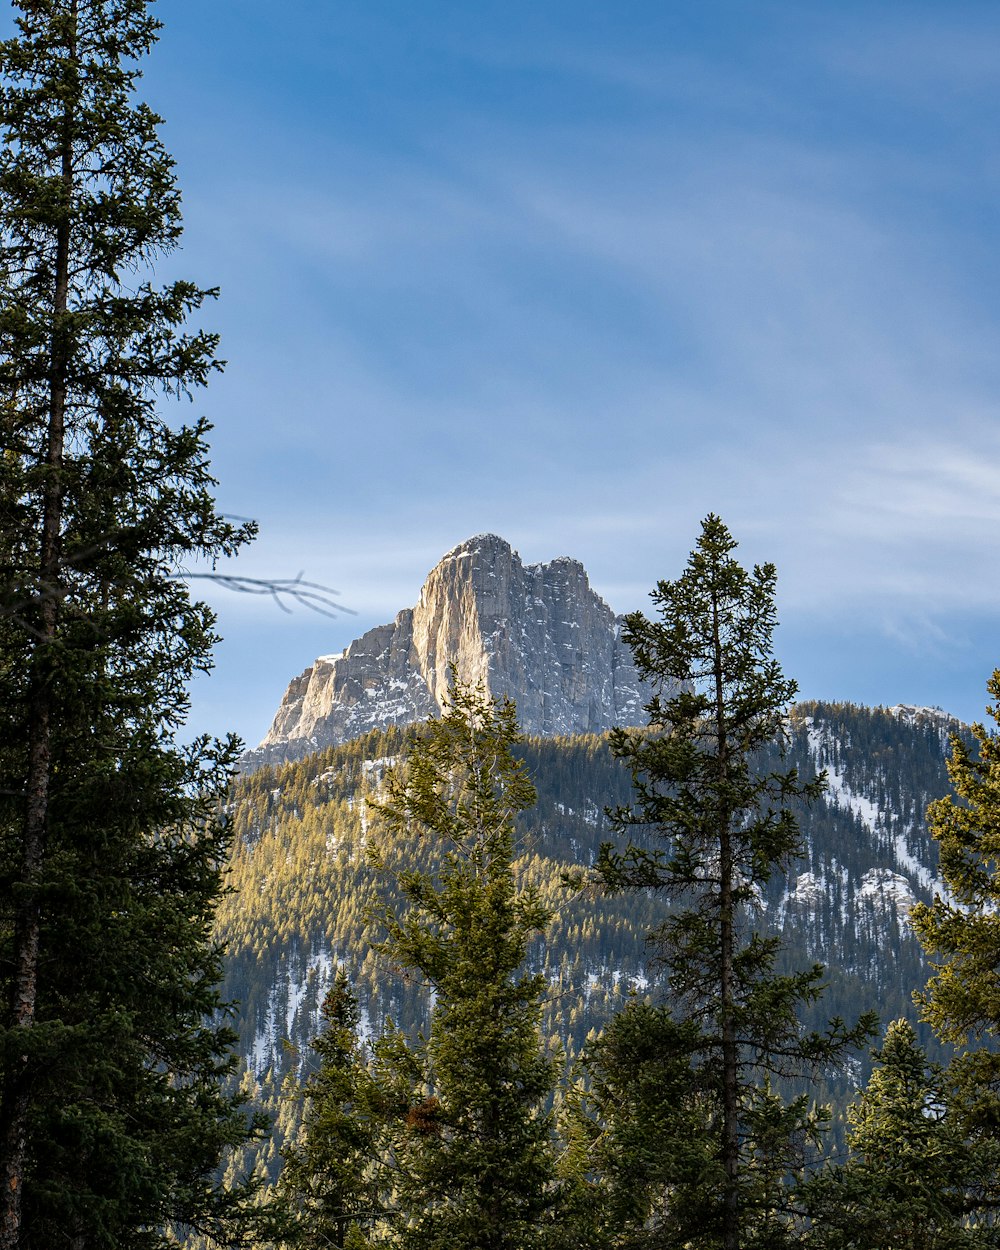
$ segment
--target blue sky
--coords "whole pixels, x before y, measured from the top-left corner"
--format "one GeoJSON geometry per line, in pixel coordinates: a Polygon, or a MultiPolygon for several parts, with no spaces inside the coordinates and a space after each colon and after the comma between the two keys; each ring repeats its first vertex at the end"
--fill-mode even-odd
{"type": "Polygon", "coordinates": [[[572,554],[616,611],[643,606],[655,579],[679,575],[705,512],[718,511],[741,542],[741,557],[778,564],[781,660],[805,697],[938,704],[966,718],[982,716],[987,676],[1000,661],[1000,302],[997,206],[1000,202],[1000,10],[994,4],[610,2],[274,0],[161,0],[164,35],[146,69],[145,95],[163,115],[185,197],[185,249],[164,268],[223,288],[207,319],[222,332],[229,370],[197,404],[216,424],[214,457],[224,510],[260,519],[262,538],[237,564],[249,576],[297,574],[334,586],[358,615],[331,621],[212,590],[224,636],[215,677],[195,684],[192,726],[260,738],[291,676],[415,600],[425,573],[456,542],[481,530],[502,533],[528,562],[572,554]]]}

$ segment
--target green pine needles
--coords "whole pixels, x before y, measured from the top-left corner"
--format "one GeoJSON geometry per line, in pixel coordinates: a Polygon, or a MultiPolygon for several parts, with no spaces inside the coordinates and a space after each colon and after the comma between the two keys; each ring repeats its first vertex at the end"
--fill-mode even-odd
{"type": "Polygon", "coordinates": [[[434,994],[429,1038],[419,1048],[421,1082],[398,1144],[402,1178],[399,1195],[398,1244],[410,1250],[525,1250],[537,1243],[540,1219],[551,1201],[550,1117],[542,1110],[554,1084],[553,1063],[542,1050],[539,1034],[543,981],[524,969],[530,945],[547,924],[548,914],[533,891],[514,880],[515,816],[535,802],[534,789],[511,749],[520,738],[513,703],[496,701],[455,680],[442,718],[432,721],[402,770],[392,773],[378,813],[388,836],[413,832],[433,842],[431,870],[403,869],[397,878],[406,910],[384,915],[388,936],[381,949],[398,965],[422,977],[434,994]]]}
{"type": "Polygon", "coordinates": [[[989,1158],[968,1139],[959,1112],[950,1106],[941,1067],[928,1063],[911,1023],[898,1019],[889,1025],[882,1046],[875,1053],[876,1067],[867,1086],[848,1111],[850,1156],[843,1166],[830,1166],[804,1187],[810,1219],[808,1245],[819,1250],[850,1250],[863,1246],[868,1250],[972,1250],[996,1243],[970,1224],[969,1194],[979,1190],[989,1178],[989,1158]]]}
{"type": "Polygon", "coordinates": [[[391,1160],[382,1158],[390,1118],[385,1090],[368,1065],[359,1035],[360,1018],[356,998],[343,971],[338,970],[322,1006],[323,1029],[312,1045],[319,1064],[301,1088],[307,1100],[302,1141],[287,1150],[279,1184],[279,1219],[284,1216],[284,1238],[304,1250],[348,1250],[366,1245],[365,1233],[375,1228],[384,1212],[383,1194],[392,1186],[391,1160]]]}
{"type": "MultiPolygon", "coordinates": [[[[941,1039],[957,1050],[944,1076],[951,1116],[959,1120],[978,1154],[978,1178],[966,1188],[965,1209],[975,1220],[977,1229],[997,1231],[1000,1188],[1000,992],[997,974],[1000,946],[1000,739],[982,724],[972,725],[973,745],[953,735],[948,770],[954,793],[934,802],[928,810],[929,826],[940,847],[940,873],[947,891],[936,896],[933,904],[916,906],[910,918],[935,970],[924,992],[914,996],[925,1019],[941,1039]]],[[[987,685],[993,703],[986,709],[995,722],[1000,716],[1000,672],[995,671],[987,685]]]]}

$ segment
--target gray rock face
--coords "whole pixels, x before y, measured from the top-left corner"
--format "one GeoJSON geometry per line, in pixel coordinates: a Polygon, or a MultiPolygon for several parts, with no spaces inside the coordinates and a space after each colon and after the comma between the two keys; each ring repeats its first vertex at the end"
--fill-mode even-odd
{"type": "Polygon", "coordinates": [[[645,723],[644,706],[650,695],[637,676],[628,647],[621,641],[621,620],[591,588],[582,564],[565,556],[544,564],[525,566],[507,542],[495,535],[481,535],[464,542],[445,555],[427,577],[416,606],[400,612],[393,623],[370,630],[339,655],[322,657],[291,683],[269,731],[259,747],[243,758],[246,767],[298,758],[329,745],[344,742],[368,730],[423,720],[441,711],[451,664],[465,682],[485,681],[492,695],[514,698],[523,732],[532,735],[574,734],[645,723]]]}

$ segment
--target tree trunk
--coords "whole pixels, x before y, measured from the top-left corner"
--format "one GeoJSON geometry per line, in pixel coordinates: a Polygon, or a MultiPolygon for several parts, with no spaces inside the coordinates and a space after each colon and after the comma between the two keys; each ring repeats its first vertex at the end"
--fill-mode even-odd
{"type": "MultiPolygon", "coordinates": [[[[717,820],[717,833],[719,845],[720,992],[722,1062],[722,1112],[721,1157],[726,1179],[723,1206],[723,1250],[738,1250],[740,1241],[738,1180],[739,1164],[738,1116],[739,1096],[738,1048],[734,1015],[734,925],[732,844],[728,804],[720,798],[717,820]]],[[[722,648],[717,603],[713,603],[713,641],[716,753],[720,794],[724,794],[728,762],[728,752],[722,648]]]]}
{"type": "Polygon", "coordinates": [[[739,1250],[739,1225],[738,1173],[739,1169],[738,1112],[738,1049],[734,1018],[732,864],[728,827],[720,843],[720,939],[721,945],[720,982],[723,1088],[722,1160],[726,1178],[723,1219],[723,1250],[739,1250]]]}
{"type": "MultiPolygon", "coordinates": [[[[68,348],[64,318],[68,308],[73,174],[73,101],[68,102],[64,115],[60,160],[64,210],[57,227],[50,352],[49,408],[37,598],[37,620],[29,714],[27,775],[20,888],[15,904],[13,976],[10,1019],[12,1029],[26,1038],[35,1023],[38,980],[40,921],[39,889],[44,864],[49,802],[54,671],[53,654],[60,612],[62,572],[63,469],[67,399],[68,348]]],[[[2,1136],[0,1146],[0,1250],[16,1250],[20,1244],[22,1202],[30,1108],[30,1047],[14,1045],[3,1092],[2,1136]]],[[[75,33],[67,49],[68,61],[75,60],[75,33]]],[[[78,0],[72,0],[71,11],[74,31],[78,0]]]]}

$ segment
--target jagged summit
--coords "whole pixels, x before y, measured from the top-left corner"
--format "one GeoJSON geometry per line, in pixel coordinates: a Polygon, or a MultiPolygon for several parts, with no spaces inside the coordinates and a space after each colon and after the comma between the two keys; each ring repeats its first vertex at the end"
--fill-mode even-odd
{"type": "Polygon", "coordinates": [[[441,710],[451,664],[466,682],[485,681],[493,695],[514,697],[525,733],[543,735],[604,731],[616,724],[644,724],[643,707],[648,698],[621,637],[621,621],[591,587],[582,563],[565,555],[545,563],[525,565],[507,541],[495,534],[479,534],[453,547],[428,574],[416,605],[398,613],[393,623],[370,630],[339,654],[322,657],[291,683],[268,733],[257,749],[244,756],[245,767],[298,758],[326,746],[346,741],[370,729],[421,721],[441,710]]]}

